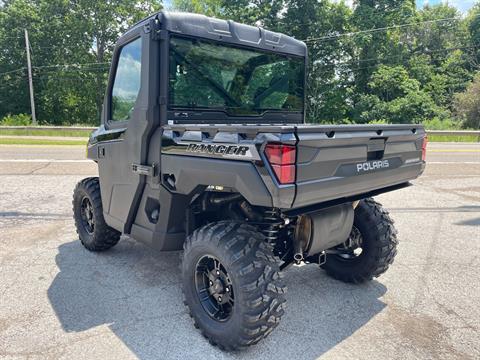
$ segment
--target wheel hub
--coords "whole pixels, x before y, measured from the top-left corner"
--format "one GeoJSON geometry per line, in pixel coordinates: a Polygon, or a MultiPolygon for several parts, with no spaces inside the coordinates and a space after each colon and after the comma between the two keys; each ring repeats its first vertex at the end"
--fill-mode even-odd
{"type": "Polygon", "coordinates": [[[362,235],[357,227],[353,226],[351,233],[348,239],[344,243],[340,245],[336,248],[337,256],[344,260],[352,260],[362,255],[363,251],[363,239],[362,235]]]}
{"type": "Polygon", "coordinates": [[[95,225],[94,220],[94,216],[93,207],[89,198],[85,196],[82,200],[81,205],[81,213],[82,223],[85,230],[88,234],[93,234],[95,225]]]}
{"type": "Polygon", "coordinates": [[[225,321],[230,317],[233,310],[234,299],[232,283],[225,268],[216,257],[208,256],[203,256],[197,264],[195,274],[195,285],[200,302],[207,313],[213,318],[219,321],[225,321]]]}
{"type": "Polygon", "coordinates": [[[218,279],[215,279],[209,289],[212,295],[215,294],[223,294],[224,292],[224,286],[222,281],[220,278],[216,278],[218,279]]]}

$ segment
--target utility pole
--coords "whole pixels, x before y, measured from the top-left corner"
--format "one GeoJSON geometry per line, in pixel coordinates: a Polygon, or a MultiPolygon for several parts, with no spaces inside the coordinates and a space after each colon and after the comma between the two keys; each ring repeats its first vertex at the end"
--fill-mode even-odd
{"type": "Polygon", "coordinates": [[[31,107],[32,123],[33,125],[37,125],[36,114],[35,110],[34,95],[33,83],[32,72],[30,54],[30,46],[27,29],[25,29],[25,40],[27,59],[28,73],[29,87],[30,97],[31,107]]]}

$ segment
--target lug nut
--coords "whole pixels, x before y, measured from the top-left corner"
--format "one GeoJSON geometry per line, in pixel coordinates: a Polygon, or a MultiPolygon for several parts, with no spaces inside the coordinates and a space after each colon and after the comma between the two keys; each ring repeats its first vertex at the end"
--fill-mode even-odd
{"type": "Polygon", "coordinates": [[[213,284],[213,283],[210,279],[209,284],[211,287],[213,284]]]}
{"type": "Polygon", "coordinates": [[[227,286],[226,291],[227,292],[231,291],[230,290],[227,286]]]}
{"type": "Polygon", "coordinates": [[[219,275],[220,275],[220,273],[217,269],[216,274],[219,275]]]}
{"type": "Polygon", "coordinates": [[[219,303],[220,302],[222,301],[222,297],[220,295],[218,298],[219,303]]]}

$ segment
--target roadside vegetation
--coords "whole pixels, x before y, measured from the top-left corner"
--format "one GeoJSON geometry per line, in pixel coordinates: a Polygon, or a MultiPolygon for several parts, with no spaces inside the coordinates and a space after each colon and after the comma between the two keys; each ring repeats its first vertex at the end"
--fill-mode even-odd
{"type": "Polygon", "coordinates": [[[37,136],[60,137],[75,137],[88,138],[91,131],[79,130],[61,130],[63,131],[52,129],[33,130],[15,129],[16,130],[8,129],[3,129],[0,125],[0,136],[37,136]]]}
{"type": "Polygon", "coordinates": [[[451,135],[445,136],[447,135],[429,135],[428,137],[428,141],[431,142],[480,142],[480,138],[478,136],[468,135],[451,135]]]}
{"type": "MultiPolygon", "coordinates": [[[[172,7],[179,10],[195,12],[255,25],[291,35],[306,42],[309,49],[309,75],[307,81],[307,120],[312,123],[422,123],[429,129],[480,129],[480,4],[475,5],[468,14],[461,14],[455,7],[445,4],[416,8],[414,0],[356,0],[351,7],[345,1],[323,0],[238,0],[173,0],[172,7]]],[[[112,51],[117,37],[136,21],[162,8],[162,2],[147,0],[118,0],[106,2],[83,1],[12,0],[0,2],[0,110],[0,125],[27,125],[31,123],[24,32],[25,27],[29,31],[37,116],[40,125],[98,125],[112,51]]],[[[17,131],[0,130],[0,135],[26,135],[17,131]]],[[[84,136],[89,135],[72,132],[62,136],[84,136]]],[[[47,134],[40,135],[56,136],[54,132],[47,134]]]]}
{"type": "MultiPolygon", "coordinates": [[[[52,129],[44,130],[12,130],[2,129],[0,125],[0,145],[5,144],[32,145],[86,145],[87,139],[91,131],[80,131],[76,130],[66,131],[62,130],[62,131],[52,129]],[[60,139],[51,139],[57,137],[60,139]]],[[[429,135],[428,137],[430,142],[480,142],[480,137],[473,135],[429,135]]]]}
{"type": "Polygon", "coordinates": [[[64,146],[79,145],[86,146],[88,140],[57,140],[47,139],[25,138],[20,137],[12,138],[4,138],[0,137],[0,145],[40,145],[51,146],[60,145],[64,146]]]}

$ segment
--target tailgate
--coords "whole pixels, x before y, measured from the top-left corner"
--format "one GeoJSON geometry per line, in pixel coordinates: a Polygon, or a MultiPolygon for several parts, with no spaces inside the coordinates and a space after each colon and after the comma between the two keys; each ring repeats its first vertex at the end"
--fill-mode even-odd
{"type": "Polygon", "coordinates": [[[402,183],[416,178],[424,171],[425,163],[422,159],[422,145],[425,132],[423,126],[413,125],[356,125],[334,126],[310,126],[306,125],[297,127],[297,189],[293,207],[299,207],[356,195],[402,183]]]}

